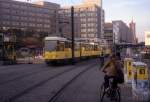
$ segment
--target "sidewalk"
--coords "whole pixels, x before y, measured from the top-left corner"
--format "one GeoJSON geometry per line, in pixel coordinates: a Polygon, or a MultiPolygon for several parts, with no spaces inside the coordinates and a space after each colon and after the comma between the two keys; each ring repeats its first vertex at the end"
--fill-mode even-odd
{"type": "Polygon", "coordinates": [[[124,84],[120,86],[121,88],[121,100],[122,98],[121,102],[133,102],[132,92],[132,88],[131,85],[125,84],[124,84]]]}

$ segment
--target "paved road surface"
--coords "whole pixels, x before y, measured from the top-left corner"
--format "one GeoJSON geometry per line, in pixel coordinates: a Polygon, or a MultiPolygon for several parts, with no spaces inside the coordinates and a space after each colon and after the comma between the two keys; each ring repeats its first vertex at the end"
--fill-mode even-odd
{"type": "MultiPolygon", "coordinates": [[[[74,66],[70,65],[66,66],[57,66],[49,67],[44,64],[30,64],[32,65],[26,64],[22,65],[4,66],[0,66],[0,102],[4,102],[8,101],[15,102],[48,102],[51,97],[55,94],[56,94],[59,89],[66,83],[83,70],[89,67],[92,67],[88,71],[84,73],[79,77],[74,80],[63,92],[56,101],[57,102],[99,102],[99,92],[98,90],[103,81],[103,73],[102,73],[98,70],[99,66],[99,64],[98,60],[88,60],[90,61],[78,63],[74,66]]],[[[133,102],[132,99],[132,95],[131,88],[126,86],[127,85],[121,85],[122,95],[122,102],[133,102]]]]}

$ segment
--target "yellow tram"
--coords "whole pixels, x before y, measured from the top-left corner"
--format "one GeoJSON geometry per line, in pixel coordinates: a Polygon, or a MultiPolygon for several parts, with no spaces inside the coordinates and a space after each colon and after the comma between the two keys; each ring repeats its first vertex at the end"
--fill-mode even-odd
{"type": "MultiPolygon", "coordinates": [[[[46,37],[45,39],[44,56],[45,62],[48,64],[56,63],[61,62],[67,62],[65,61],[69,62],[71,60],[72,56],[71,41],[65,38],[59,37],[46,37]]],[[[94,57],[99,57],[101,54],[101,50],[102,50],[100,46],[96,43],[90,43],[78,41],[75,41],[74,46],[75,46],[74,49],[74,56],[76,60],[81,59],[89,58],[94,57]]]]}

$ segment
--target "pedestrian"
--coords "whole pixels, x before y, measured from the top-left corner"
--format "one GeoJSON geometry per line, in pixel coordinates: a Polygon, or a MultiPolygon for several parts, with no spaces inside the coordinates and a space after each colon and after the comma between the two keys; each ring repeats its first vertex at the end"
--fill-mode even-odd
{"type": "Polygon", "coordinates": [[[105,57],[103,51],[102,52],[100,58],[100,68],[102,68],[104,64],[105,57]]]}

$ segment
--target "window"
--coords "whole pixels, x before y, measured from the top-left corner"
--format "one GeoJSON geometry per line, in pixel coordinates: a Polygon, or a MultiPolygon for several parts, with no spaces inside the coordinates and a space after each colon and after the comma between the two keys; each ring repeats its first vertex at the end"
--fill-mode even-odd
{"type": "Polygon", "coordinates": [[[86,27],[86,24],[81,24],[81,27],[86,27]]]}
{"type": "Polygon", "coordinates": [[[8,7],[6,8],[10,7],[10,4],[8,3],[2,3],[3,8],[4,7],[8,7]]]}
{"type": "Polygon", "coordinates": [[[86,22],[86,20],[87,19],[83,18],[82,17],[81,22],[86,22]]]}
{"type": "Polygon", "coordinates": [[[71,48],[71,42],[65,42],[65,48],[71,48]]]}
{"type": "Polygon", "coordinates": [[[75,51],[77,51],[81,48],[80,47],[79,43],[75,43],[75,51]]]}
{"type": "Polygon", "coordinates": [[[3,21],[2,23],[5,25],[9,25],[11,23],[8,21],[3,21]]]}
{"type": "Polygon", "coordinates": [[[5,19],[10,19],[10,16],[8,15],[3,15],[2,18],[5,19]]]}
{"type": "Polygon", "coordinates": [[[66,43],[58,41],[57,43],[58,47],[57,45],[57,51],[64,51],[64,46],[65,48],[64,44],[66,43]]]}
{"type": "Polygon", "coordinates": [[[131,62],[129,62],[128,65],[131,66],[131,62]]]}
{"type": "Polygon", "coordinates": [[[45,50],[48,51],[55,51],[56,50],[57,42],[58,41],[45,41],[45,50]]]}
{"type": "Polygon", "coordinates": [[[2,9],[2,12],[6,13],[10,13],[10,9],[2,9]]]}
{"type": "Polygon", "coordinates": [[[81,29],[81,32],[86,32],[86,29],[81,29]]]}
{"type": "Polygon", "coordinates": [[[145,74],[145,69],[140,69],[139,72],[139,74],[145,74]]]}

